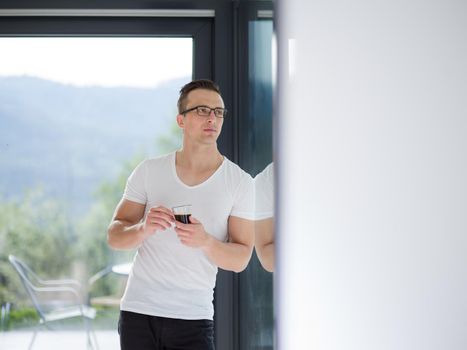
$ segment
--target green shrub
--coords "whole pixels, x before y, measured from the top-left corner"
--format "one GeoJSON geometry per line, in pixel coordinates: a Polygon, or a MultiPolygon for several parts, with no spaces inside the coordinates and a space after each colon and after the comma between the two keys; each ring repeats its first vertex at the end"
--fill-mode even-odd
{"type": "Polygon", "coordinates": [[[39,317],[35,309],[31,308],[24,308],[20,309],[15,309],[11,310],[7,319],[6,326],[7,330],[32,326],[37,324],[39,320],[39,317]]]}

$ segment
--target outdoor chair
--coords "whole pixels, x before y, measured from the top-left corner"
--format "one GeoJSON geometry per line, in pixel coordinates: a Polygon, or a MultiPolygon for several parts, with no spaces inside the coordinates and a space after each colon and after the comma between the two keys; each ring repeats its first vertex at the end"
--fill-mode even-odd
{"type": "Polygon", "coordinates": [[[55,280],[43,280],[37,275],[23,262],[13,255],[9,255],[9,260],[18,274],[22,283],[26,290],[39,317],[39,321],[34,330],[33,336],[29,345],[29,349],[32,349],[38,331],[41,326],[52,329],[53,322],[75,318],[82,318],[87,337],[87,349],[98,349],[97,340],[92,327],[92,321],[95,317],[96,313],[95,309],[82,303],[82,297],[80,294],[80,283],[74,280],[69,279],[55,280]]]}
{"type": "Polygon", "coordinates": [[[106,276],[112,273],[121,277],[120,291],[115,295],[96,296],[91,298],[88,294],[88,304],[93,306],[116,307],[118,308],[120,305],[120,301],[126,285],[126,283],[132,264],[131,262],[127,263],[113,265],[109,265],[96,273],[88,280],[88,291],[92,291],[94,284],[106,276]]]}
{"type": "Polygon", "coordinates": [[[5,331],[7,327],[8,326],[6,326],[9,320],[10,306],[12,305],[8,302],[1,305],[0,318],[0,331],[5,331]]]}

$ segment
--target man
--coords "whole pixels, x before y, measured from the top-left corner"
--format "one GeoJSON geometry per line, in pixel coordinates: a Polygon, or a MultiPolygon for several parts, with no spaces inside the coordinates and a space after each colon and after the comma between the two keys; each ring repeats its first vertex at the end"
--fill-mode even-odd
{"type": "Polygon", "coordinates": [[[183,145],[180,151],[142,162],[129,177],[122,199],[118,205],[108,231],[108,244],[115,249],[127,249],[138,248],[121,305],[119,328],[121,349],[178,349],[213,350],[213,291],[218,267],[239,273],[246,267],[251,256],[254,243],[254,191],[252,178],[220,153],[217,147],[217,140],[221,131],[226,111],[217,83],[207,80],[196,80],[182,87],[178,103],[177,123],[183,131],[183,145]],[[171,208],[187,204],[192,206],[190,223],[186,224],[176,221],[171,208]]]}
{"type": "Polygon", "coordinates": [[[270,272],[274,272],[274,252],[275,248],[274,237],[274,197],[273,192],[274,182],[273,163],[270,164],[254,178],[256,193],[255,242],[255,249],[259,260],[264,269],[270,272]]]}

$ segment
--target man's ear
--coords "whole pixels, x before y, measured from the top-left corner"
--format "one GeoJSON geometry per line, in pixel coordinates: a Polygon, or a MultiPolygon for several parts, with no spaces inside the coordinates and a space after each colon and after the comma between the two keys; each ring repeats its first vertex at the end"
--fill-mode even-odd
{"type": "Polygon", "coordinates": [[[178,114],[176,119],[177,121],[177,125],[178,123],[179,127],[183,129],[184,127],[184,116],[180,114],[178,114]]]}

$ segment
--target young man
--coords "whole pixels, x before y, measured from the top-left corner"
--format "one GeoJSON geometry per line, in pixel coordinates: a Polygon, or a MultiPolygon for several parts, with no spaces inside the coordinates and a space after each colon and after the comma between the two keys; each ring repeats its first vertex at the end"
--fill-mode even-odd
{"type": "Polygon", "coordinates": [[[183,131],[183,147],[179,151],[142,162],[129,177],[122,199],[118,205],[108,231],[108,243],[114,249],[127,249],[138,248],[122,301],[119,325],[121,349],[178,349],[213,350],[213,292],[218,267],[239,273],[246,267],[251,256],[254,243],[254,189],[252,177],[221,154],[217,147],[217,140],[221,131],[226,111],[218,86],[210,80],[198,80],[187,84],[181,89],[178,104],[177,124],[183,131]],[[171,208],[188,204],[193,206],[189,225],[176,221],[171,208]]]}

